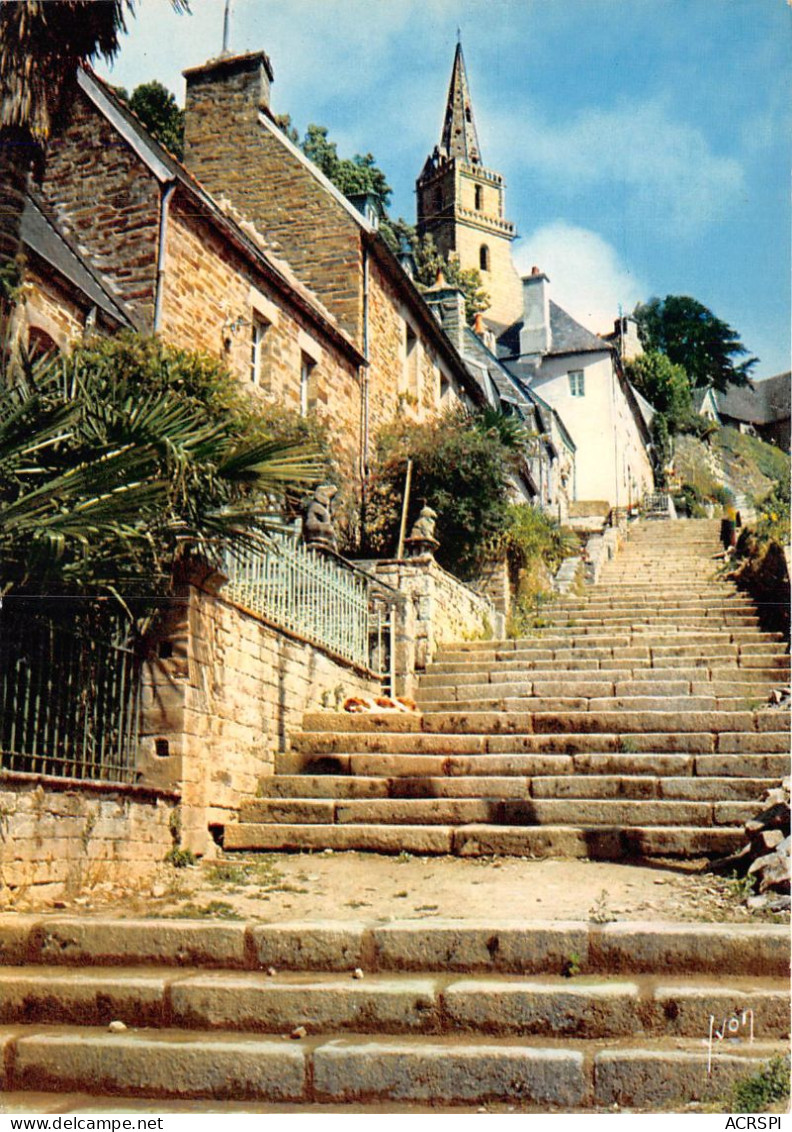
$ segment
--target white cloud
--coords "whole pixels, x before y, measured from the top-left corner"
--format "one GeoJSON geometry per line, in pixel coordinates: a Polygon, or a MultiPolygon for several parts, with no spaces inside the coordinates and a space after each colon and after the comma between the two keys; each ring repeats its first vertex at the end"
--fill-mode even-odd
{"type": "Polygon", "coordinates": [[[595,333],[611,331],[620,304],[626,313],[639,301],[646,298],[647,288],[619,258],[614,248],[595,232],[559,220],[537,230],[523,240],[514,256],[520,274],[528,274],[534,264],[547,274],[551,282],[550,293],[554,300],[577,320],[595,333]]]}
{"type": "Polygon", "coordinates": [[[542,119],[528,108],[486,115],[486,135],[504,153],[510,145],[514,155],[512,159],[523,173],[534,170],[550,180],[554,191],[569,198],[598,186],[611,198],[618,192],[624,208],[648,225],[672,224],[676,232],[695,232],[717,218],[738,199],[744,188],[744,169],[738,160],[714,153],[699,127],[671,118],[662,98],[605,109],[593,108],[582,111],[574,119],[557,124],[542,119]]]}

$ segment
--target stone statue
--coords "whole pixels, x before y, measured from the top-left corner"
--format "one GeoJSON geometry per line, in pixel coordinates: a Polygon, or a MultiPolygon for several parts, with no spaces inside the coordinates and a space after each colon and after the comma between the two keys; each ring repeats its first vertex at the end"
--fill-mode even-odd
{"type": "Polygon", "coordinates": [[[426,555],[432,555],[440,544],[435,535],[435,524],[438,514],[425,503],[419,516],[412,528],[410,535],[405,541],[405,546],[410,557],[416,557],[426,555]]]}
{"type": "Polygon", "coordinates": [[[409,537],[411,539],[435,539],[435,524],[437,517],[437,513],[427,505],[424,505],[420,513],[419,517],[414,524],[409,537]]]}
{"type": "Polygon", "coordinates": [[[313,496],[306,501],[303,515],[302,532],[304,542],[309,547],[337,552],[337,538],[333,525],[331,509],[333,498],[337,492],[337,488],[329,483],[316,488],[313,496]]]}

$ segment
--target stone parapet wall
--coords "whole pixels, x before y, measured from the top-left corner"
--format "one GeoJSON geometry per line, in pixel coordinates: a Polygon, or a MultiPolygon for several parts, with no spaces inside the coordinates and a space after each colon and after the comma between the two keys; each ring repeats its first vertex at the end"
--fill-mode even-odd
{"type": "Polygon", "coordinates": [[[404,615],[405,623],[398,635],[397,658],[398,692],[412,694],[415,673],[424,669],[434,658],[441,644],[453,641],[483,639],[504,636],[504,618],[489,599],[475,592],[443,569],[430,556],[411,559],[394,559],[361,564],[383,581],[405,594],[409,600],[404,615]]]}
{"type": "Polygon", "coordinates": [[[178,797],[175,793],[155,791],[139,787],[63,779],[0,770],[0,905],[21,902],[36,904],[98,885],[123,885],[127,887],[149,884],[178,835],[178,797]]]}
{"type": "Polygon", "coordinates": [[[378,694],[380,687],[377,681],[317,647],[270,624],[224,599],[221,595],[192,585],[186,586],[170,612],[161,633],[173,655],[153,658],[147,665],[144,692],[143,738],[140,765],[142,781],[160,786],[180,784],[182,799],[182,845],[202,855],[212,850],[210,827],[223,824],[236,813],[242,802],[255,798],[260,778],[273,774],[276,755],[286,749],[290,734],[300,729],[304,711],[340,706],[344,698],[355,693],[378,694]]]}

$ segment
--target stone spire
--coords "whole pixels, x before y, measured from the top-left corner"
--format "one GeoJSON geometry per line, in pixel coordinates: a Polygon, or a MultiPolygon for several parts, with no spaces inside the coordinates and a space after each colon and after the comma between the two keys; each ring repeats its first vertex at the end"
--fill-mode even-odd
{"type": "Polygon", "coordinates": [[[469,88],[461,42],[457,43],[451,79],[448,92],[441,144],[441,153],[450,158],[457,157],[472,165],[481,164],[480,149],[473,114],[469,88]]]}

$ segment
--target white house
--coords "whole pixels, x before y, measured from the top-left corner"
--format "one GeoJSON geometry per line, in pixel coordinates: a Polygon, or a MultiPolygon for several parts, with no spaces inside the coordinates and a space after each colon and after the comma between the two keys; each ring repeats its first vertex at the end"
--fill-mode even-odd
{"type": "Polygon", "coordinates": [[[575,500],[580,501],[603,501],[616,508],[627,508],[640,501],[645,492],[653,490],[648,417],[625,376],[617,350],[609,342],[585,329],[549,298],[549,278],[535,267],[532,274],[523,278],[523,317],[499,337],[499,355],[505,366],[558,413],[576,446],[575,500]]]}

